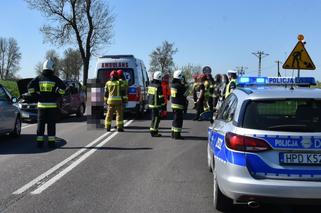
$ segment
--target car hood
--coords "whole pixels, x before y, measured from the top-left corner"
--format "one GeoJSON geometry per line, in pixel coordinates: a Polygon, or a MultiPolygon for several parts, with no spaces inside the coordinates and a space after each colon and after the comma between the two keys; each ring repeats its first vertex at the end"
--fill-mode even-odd
{"type": "Polygon", "coordinates": [[[21,96],[26,93],[28,93],[28,89],[27,87],[30,82],[33,79],[31,78],[24,78],[26,79],[21,79],[17,81],[17,84],[20,95],[21,96]]]}

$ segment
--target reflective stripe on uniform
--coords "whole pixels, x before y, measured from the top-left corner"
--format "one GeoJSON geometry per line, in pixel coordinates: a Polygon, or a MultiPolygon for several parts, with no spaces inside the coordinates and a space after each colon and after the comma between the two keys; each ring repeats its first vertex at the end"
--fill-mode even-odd
{"type": "Polygon", "coordinates": [[[53,92],[53,88],[55,87],[56,83],[51,81],[39,81],[39,84],[40,92],[53,92]]]}
{"type": "Polygon", "coordinates": [[[57,108],[57,103],[44,103],[38,102],[37,107],[40,108],[57,108]]]}
{"type": "Polygon", "coordinates": [[[232,83],[232,82],[236,84],[236,80],[234,79],[233,79],[227,84],[226,88],[225,97],[226,99],[232,91],[230,90],[230,86],[232,83]]]}
{"type": "Polygon", "coordinates": [[[56,141],[56,137],[54,136],[48,136],[48,141],[53,142],[51,141],[56,141]]]}
{"type": "Polygon", "coordinates": [[[36,142],[43,142],[44,140],[44,136],[37,136],[36,138],[36,142]]]}
{"type": "Polygon", "coordinates": [[[159,131],[156,129],[151,127],[150,130],[150,131],[154,132],[155,131],[159,131]]]}
{"type": "Polygon", "coordinates": [[[153,105],[149,104],[149,108],[160,108],[162,106],[160,105],[153,105]]]}
{"type": "Polygon", "coordinates": [[[172,131],[177,132],[181,132],[182,130],[182,128],[172,127],[172,131]]]}
{"type": "Polygon", "coordinates": [[[176,97],[177,91],[177,89],[173,88],[171,88],[171,95],[172,97],[176,97]]]}
{"type": "Polygon", "coordinates": [[[176,104],[172,103],[171,108],[174,109],[184,109],[184,106],[179,104],[176,104]]]}

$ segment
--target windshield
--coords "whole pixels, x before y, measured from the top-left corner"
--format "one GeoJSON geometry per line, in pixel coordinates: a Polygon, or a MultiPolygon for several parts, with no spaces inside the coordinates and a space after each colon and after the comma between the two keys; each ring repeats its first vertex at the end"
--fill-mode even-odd
{"type": "Polygon", "coordinates": [[[301,132],[321,132],[321,100],[305,99],[288,99],[284,100],[265,100],[253,101],[249,102],[246,108],[243,123],[243,127],[246,128],[262,130],[278,131],[301,132]]]}
{"type": "MultiPolygon", "coordinates": [[[[97,74],[97,78],[100,80],[105,84],[110,78],[110,74],[114,69],[99,69],[97,74]]],[[[122,68],[124,74],[129,86],[133,85],[135,83],[134,80],[134,74],[133,69],[129,68],[122,68]]]]}

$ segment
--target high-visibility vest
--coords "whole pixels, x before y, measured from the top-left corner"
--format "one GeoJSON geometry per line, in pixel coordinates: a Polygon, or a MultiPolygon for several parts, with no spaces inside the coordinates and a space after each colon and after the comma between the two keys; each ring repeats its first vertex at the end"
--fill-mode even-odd
{"type": "Polygon", "coordinates": [[[152,82],[148,88],[148,96],[149,108],[153,109],[160,108],[163,106],[164,106],[164,96],[163,96],[161,84],[159,83],[152,82]]]}
{"type": "Polygon", "coordinates": [[[107,104],[114,105],[121,104],[122,102],[122,98],[120,89],[120,82],[117,80],[111,80],[107,82],[105,86],[105,90],[108,97],[107,98],[107,104]]]}
{"type": "Polygon", "coordinates": [[[236,79],[232,79],[227,85],[225,94],[225,98],[227,98],[232,91],[233,91],[230,87],[233,82],[236,86],[236,79]]]}

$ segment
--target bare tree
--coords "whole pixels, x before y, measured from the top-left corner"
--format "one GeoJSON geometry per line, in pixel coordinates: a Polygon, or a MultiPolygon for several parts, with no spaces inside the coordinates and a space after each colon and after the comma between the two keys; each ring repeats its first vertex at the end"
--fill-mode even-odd
{"type": "Polygon", "coordinates": [[[14,79],[15,75],[19,68],[19,64],[21,59],[21,55],[17,42],[14,38],[8,38],[10,39],[2,38],[0,36],[0,79],[14,79]]]}
{"type": "Polygon", "coordinates": [[[62,71],[66,80],[79,80],[80,75],[80,71],[82,67],[82,60],[80,52],[71,48],[68,48],[64,53],[64,57],[61,62],[61,65],[62,71]]]}
{"type": "Polygon", "coordinates": [[[45,40],[54,44],[61,46],[68,44],[77,44],[80,52],[83,63],[83,81],[86,86],[88,76],[89,64],[92,55],[97,53],[100,48],[105,47],[110,43],[112,36],[112,31],[114,20],[114,16],[106,3],[102,0],[25,0],[29,5],[33,9],[39,10],[44,16],[48,18],[49,22],[41,28],[42,33],[44,34],[45,40]]]}
{"type": "Polygon", "coordinates": [[[193,74],[199,74],[203,71],[200,70],[202,70],[202,66],[198,65],[188,64],[184,66],[180,69],[184,72],[184,74],[186,81],[188,81],[192,80],[193,74]]]}
{"type": "Polygon", "coordinates": [[[173,59],[173,55],[179,50],[176,48],[174,48],[174,43],[169,43],[168,41],[164,41],[162,45],[162,46],[156,48],[150,55],[151,59],[150,64],[150,72],[161,71],[162,73],[166,73],[171,74],[175,65],[173,59]]]}

